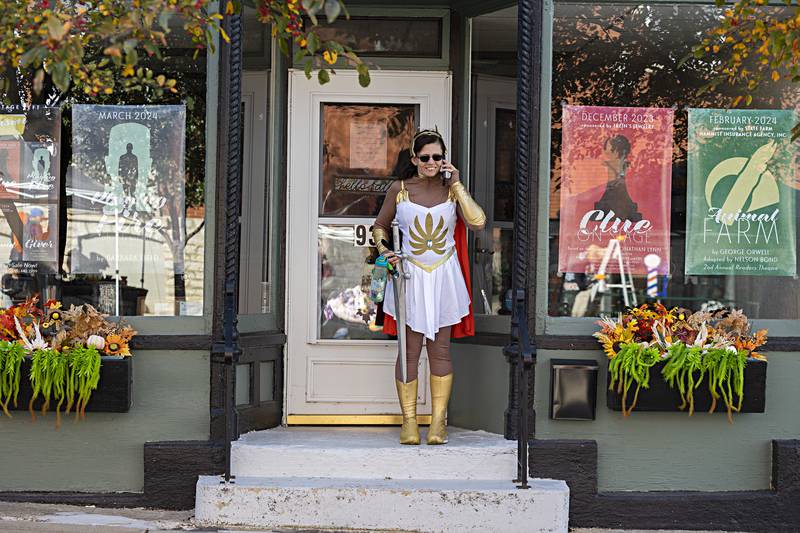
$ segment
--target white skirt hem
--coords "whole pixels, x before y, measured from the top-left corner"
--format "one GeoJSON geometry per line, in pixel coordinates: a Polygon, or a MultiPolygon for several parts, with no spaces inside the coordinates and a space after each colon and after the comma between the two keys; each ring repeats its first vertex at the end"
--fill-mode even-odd
{"type": "MultiPolygon", "coordinates": [[[[410,276],[406,283],[407,326],[413,331],[424,334],[426,338],[434,340],[437,332],[442,328],[458,324],[469,312],[471,300],[455,253],[448,261],[430,273],[408,262],[404,265],[410,276]]],[[[385,290],[384,310],[387,315],[396,318],[393,287],[390,279],[385,290]]]]}

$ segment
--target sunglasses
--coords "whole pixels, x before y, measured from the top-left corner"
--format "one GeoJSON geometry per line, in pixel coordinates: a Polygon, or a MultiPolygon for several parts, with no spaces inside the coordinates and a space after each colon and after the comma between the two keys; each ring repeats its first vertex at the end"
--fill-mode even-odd
{"type": "Polygon", "coordinates": [[[435,162],[439,162],[443,160],[444,156],[441,154],[436,154],[432,155],[422,155],[418,156],[418,158],[421,162],[426,163],[427,163],[432,157],[435,162]]]}

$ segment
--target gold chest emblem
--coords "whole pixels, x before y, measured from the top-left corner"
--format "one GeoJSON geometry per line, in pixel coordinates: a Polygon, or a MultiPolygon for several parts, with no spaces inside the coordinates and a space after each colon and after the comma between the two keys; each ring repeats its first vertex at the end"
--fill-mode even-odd
{"type": "Polygon", "coordinates": [[[445,253],[447,230],[445,223],[444,217],[440,216],[438,223],[434,229],[433,216],[429,212],[425,219],[425,225],[423,229],[418,217],[415,217],[413,227],[409,229],[410,238],[409,242],[413,255],[421,255],[428,251],[432,251],[440,256],[445,253]]]}

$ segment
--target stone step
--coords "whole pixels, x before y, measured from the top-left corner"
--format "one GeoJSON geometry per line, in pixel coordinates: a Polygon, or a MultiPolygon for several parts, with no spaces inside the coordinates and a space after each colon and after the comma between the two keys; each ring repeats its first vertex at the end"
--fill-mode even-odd
{"type": "Polygon", "coordinates": [[[518,490],[511,481],[483,480],[432,480],[297,478],[271,478],[237,477],[233,483],[224,484],[218,476],[201,476],[197,485],[195,518],[202,527],[243,526],[258,528],[294,527],[433,532],[568,532],[569,492],[565,481],[549,480],[531,480],[531,489],[518,490]]]}
{"type": "Polygon", "coordinates": [[[403,446],[398,443],[399,428],[393,427],[362,427],[356,428],[316,427],[274,428],[246,434],[232,444],[231,471],[233,475],[247,477],[312,477],[372,479],[449,479],[458,480],[481,479],[512,480],[516,475],[516,441],[505,440],[503,436],[486,432],[449,428],[449,443],[441,446],[429,446],[424,443],[426,428],[422,428],[422,444],[418,446],[403,446]]]}

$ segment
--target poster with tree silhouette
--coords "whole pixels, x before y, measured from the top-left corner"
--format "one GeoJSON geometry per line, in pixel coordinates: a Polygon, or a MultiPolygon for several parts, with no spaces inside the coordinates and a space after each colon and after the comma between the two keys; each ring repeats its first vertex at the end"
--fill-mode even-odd
{"type": "Polygon", "coordinates": [[[798,156],[797,143],[791,142],[791,130],[798,120],[793,110],[689,109],[686,257],[686,274],[727,275],[794,276],[796,272],[796,191],[798,156]]]}
{"type": "Polygon", "coordinates": [[[658,272],[663,275],[669,274],[672,139],[674,111],[668,108],[573,106],[563,107],[562,170],[562,185],[560,197],[559,272],[596,273],[607,259],[605,272],[619,273],[619,261],[611,256],[611,241],[619,241],[624,271],[631,274],[647,274],[646,256],[658,256],[658,272]]]}
{"type": "Polygon", "coordinates": [[[72,129],[73,165],[66,187],[71,234],[68,240],[69,271],[71,275],[104,276],[118,278],[121,286],[136,284],[150,295],[147,304],[158,314],[171,314],[173,303],[185,301],[186,182],[185,165],[186,110],[184,105],[82,105],[73,105],[72,129]]]}

